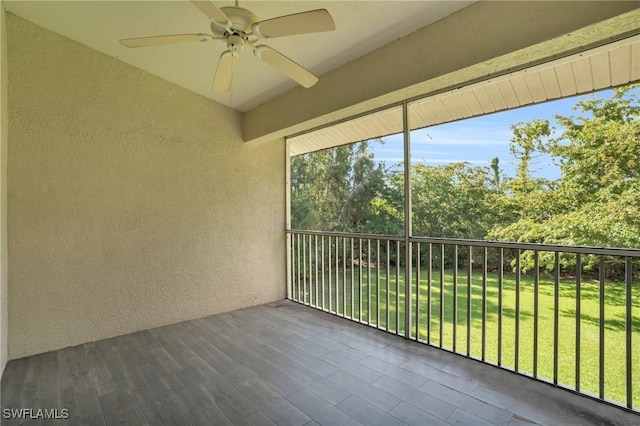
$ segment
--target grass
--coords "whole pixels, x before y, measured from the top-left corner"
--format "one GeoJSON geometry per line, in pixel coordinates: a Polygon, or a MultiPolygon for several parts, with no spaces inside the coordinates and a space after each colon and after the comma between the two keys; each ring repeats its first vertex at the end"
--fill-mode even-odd
{"type": "MultiPolygon", "coordinates": [[[[419,294],[416,290],[415,269],[412,290],[411,337],[415,338],[417,326],[419,339],[433,345],[477,358],[483,357],[483,286],[481,273],[473,271],[471,278],[469,328],[468,323],[468,278],[466,269],[459,269],[455,281],[453,270],[445,270],[441,285],[440,271],[432,271],[431,282],[427,281],[427,270],[420,270],[419,294]],[[440,321],[442,299],[443,317],[440,321]],[[418,312],[416,325],[416,307],[418,312]]],[[[376,325],[404,335],[405,272],[402,268],[390,267],[390,271],[364,268],[356,267],[338,272],[336,293],[336,273],[332,271],[330,295],[328,270],[324,272],[324,286],[319,285],[316,292],[316,282],[322,283],[322,271],[318,271],[317,281],[314,273],[309,282],[294,283],[293,297],[321,308],[324,294],[324,307],[340,315],[376,325]],[[379,314],[376,308],[379,299],[379,314]]],[[[499,281],[497,273],[487,275],[484,353],[485,361],[516,370],[516,345],[517,349],[517,372],[534,375],[534,308],[536,291],[532,277],[522,276],[520,280],[519,314],[516,305],[516,276],[505,273],[502,282],[502,307],[500,316],[499,281]],[[498,335],[501,322],[501,341],[498,335]]],[[[600,323],[600,285],[596,282],[581,282],[580,317],[576,316],[576,279],[560,279],[558,285],[557,382],[572,388],[576,387],[576,352],[579,347],[580,391],[597,395],[599,391],[600,323]],[[576,342],[576,325],[580,327],[580,341],[576,342]]],[[[624,284],[606,282],[604,294],[604,398],[626,404],[626,313],[624,284]]],[[[554,322],[555,284],[553,278],[541,277],[538,284],[537,376],[550,381],[554,380],[554,322]]],[[[640,283],[634,283],[632,291],[632,360],[633,406],[640,406],[640,283]]]]}

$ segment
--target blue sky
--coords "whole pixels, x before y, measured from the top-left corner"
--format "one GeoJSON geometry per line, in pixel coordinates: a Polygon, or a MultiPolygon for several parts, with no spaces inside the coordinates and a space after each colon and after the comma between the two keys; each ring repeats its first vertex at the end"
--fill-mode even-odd
{"type": "MultiPolygon", "coordinates": [[[[548,119],[556,129],[556,135],[560,134],[554,118],[554,114],[567,115],[575,114],[572,108],[579,99],[591,96],[585,95],[545,103],[435,126],[429,128],[416,130],[411,133],[412,151],[412,163],[420,162],[429,165],[437,165],[463,161],[479,166],[489,166],[493,157],[499,157],[501,170],[507,176],[514,176],[516,161],[509,151],[509,143],[512,136],[510,125],[519,122],[526,122],[535,119],[548,119]]],[[[387,167],[402,160],[402,134],[386,137],[384,145],[371,144],[376,159],[386,161],[387,167]]],[[[531,167],[531,171],[537,176],[556,180],[560,175],[559,168],[547,157],[538,157],[531,167]]],[[[603,97],[609,97],[611,91],[598,94],[603,97]]]]}

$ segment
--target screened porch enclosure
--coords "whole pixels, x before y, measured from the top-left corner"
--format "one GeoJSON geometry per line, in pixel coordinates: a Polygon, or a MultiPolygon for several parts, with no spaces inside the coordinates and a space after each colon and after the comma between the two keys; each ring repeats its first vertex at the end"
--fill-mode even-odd
{"type": "MultiPolygon", "coordinates": [[[[414,152],[416,131],[447,123],[636,82],[640,76],[636,36],[589,51],[424,98],[413,99],[289,138],[287,142],[291,165],[295,160],[298,173],[306,155],[353,145],[352,153],[362,150],[358,144],[381,140],[381,146],[403,140],[395,160],[399,171],[392,175],[397,193],[366,201],[391,212],[385,226],[382,220],[360,232],[325,221],[313,228],[292,220],[291,211],[287,221],[288,254],[288,299],[314,308],[537,380],[636,413],[640,412],[640,302],[640,249],[633,245],[628,248],[565,243],[500,242],[481,236],[431,235],[419,221],[429,222],[415,206],[418,195],[414,152]]],[[[361,178],[356,167],[347,176],[355,183],[340,212],[341,219],[361,178]]],[[[290,169],[287,180],[293,189],[297,183],[290,169]]],[[[291,205],[294,195],[289,191],[289,208],[298,208],[300,204],[291,205]]]]}

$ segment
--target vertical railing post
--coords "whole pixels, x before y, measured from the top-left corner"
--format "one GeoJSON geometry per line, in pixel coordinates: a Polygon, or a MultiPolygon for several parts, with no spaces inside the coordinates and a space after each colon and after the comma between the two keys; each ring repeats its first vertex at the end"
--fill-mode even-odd
{"type": "Polygon", "coordinates": [[[321,267],[321,309],[326,311],[325,300],[325,267],[324,269],[325,261],[325,237],[323,234],[321,237],[321,257],[320,261],[321,267]]]}
{"type": "Polygon", "coordinates": [[[308,283],[309,281],[308,289],[309,295],[308,297],[310,306],[313,306],[314,284],[315,283],[314,278],[313,264],[312,241],[313,235],[308,235],[308,264],[309,268],[308,273],[308,283]]]}
{"type": "Polygon", "coordinates": [[[340,307],[339,290],[339,238],[337,235],[335,238],[335,305],[334,303],[336,315],[339,315],[339,305],[340,307]]]}
{"type": "Polygon", "coordinates": [[[405,253],[405,301],[404,305],[405,321],[405,338],[409,339],[411,334],[411,314],[412,296],[411,291],[412,283],[412,249],[410,239],[412,235],[412,227],[411,170],[410,131],[408,104],[405,100],[402,106],[404,150],[404,198],[405,202],[404,207],[404,231],[405,253]]]}
{"type": "Polygon", "coordinates": [[[287,249],[286,258],[286,276],[287,274],[286,283],[286,298],[290,300],[292,299],[292,281],[293,283],[292,276],[293,272],[292,267],[292,253],[293,249],[292,242],[292,237],[290,233],[286,231],[286,245],[287,249]]]}
{"type": "Polygon", "coordinates": [[[576,253],[576,305],[575,312],[576,310],[575,339],[575,391],[580,392],[581,385],[580,380],[581,372],[580,368],[581,358],[581,285],[582,263],[581,253],[576,253]]]}
{"type": "Polygon", "coordinates": [[[350,318],[355,320],[354,311],[355,302],[354,298],[355,288],[354,282],[355,278],[355,272],[353,263],[355,250],[354,242],[354,238],[352,236],[350,239],[350,253],[348,263],[351,269],[350,276],[350,318]]]}
{"type": "Polygon", "coordinates": [[[557,250],[554,254],[554,300],[553,304],[554,308],[553,331],[553,380],[554,385],[558,384],[559,353],[559,294],[560,290],[559,286],[560,276],[560,254],[557,250]]]}
{"type": "Polygon", "coordinates": [[[604,399],[605,393],[605,316],[605,260],[604,255],[600,255],[599,262],[599,339],[599,389],[598,394],[600,399],[604,399]]]}
{"type": "Polygon", "coordinates": [[[441,242],[440,247],[440,263],[439,267],[440,271],[439,290],[439,312],[439,347],[442,348],[443,346],[443,338],[444,334],[443,329],[444,329],[443,325],[445,316],[444,293],[444,287],[445,265],[444,256],[445,258],[445,244],[441,242]]]}
{"type": "Polygon", "coordinates": [[[296,236],[296,272],[297,270],[296,279],[297,297],[297,301],[300,302],[302,293],[300,284],[301,280],[301,272],[300,241],[301,234],[297,233],[296,236]]]}
{"type": "Polygon", "coordinates": [[[385,318],[385,330],[389,332],[389,311],[390,297],[389,295],[390,287],[389,283],[390,279],[390,242],[391,241],[387,240],[386,245],[386,290],[385,294],[386,296],[386,300],[385,311],[386,309],[385,318]]]}
{"type": "Polygon", "coordinates": [[[327,281],[328,289],[328,311],[332,313],[332,257],[332,253],[331,249],[332,245],[332,237],[328,236],[327,252],[328,264],[328,272],[327,270],[328,278],[328,283],[327,281]]]}
{"type": "Polygon", "coordinates": [[[519,373],[519,354],[520,332],[520,302],[521,280],[521,250],[517,248],[516,253],[516,265],[515,288],[515,325],[514,348],[514,370],[519,373]]]}
{"type": "Polygon", "coordinates": [[[482,361],[486,361],[486,330],[487,308],[487,282],[488,252],[488,248],[483,246],[482,267],[482,317],[481,340],[481,357],[482,361]]]}
{"type": "Polygon", "coordinates": [[[432,290],[431,286],[432,274],[432,243],[428,243],[428,253],[426,269],[427,269],[427,343],[431,345],[431,321],[432,311],[431,313],[432,305],[432,290]]]}
{"type": "Polygon", "coordinates": [[[371,294],[370,290],[371,284],[371,239],[367,239],[367,306],[367,324],[371,324],[371,294]]]}
{"type": "Polygon", "coordinates": [[[633,409],[633,386],[632,339],[633,326],[632,309],[632,280],[633,282],[632,259],[626,256],[625,261],[625,316],[626,342],[625,346],[626,350],[626,408],[633,409]]]}
{"type": "Polygon", "coordinates": [[[343,272],[342,276],[343,280],[342,285],[342,304],[343,308],[342,315],[346,318],[347,306],[347,299],[346,295],[347,287],[347,272],[346,268],[347,262],[347,237],[342,237],[343,245],[342,258],[343,268],[343,272]]]}
{"type": "Polygon", "coordinates": [[[287,299],[292,299],[292,247],[292,237],[290,232],[288,232],[291,228],[291,194],[290,177],[291,173],[290,168],[290,146],[291,142],[287,139],[285,141],[285,218],[286,250],[286,263],[287,279],[286,284],[287,288],[286,291],[287,299]]]}
{"type": "MultiPolygon", "coordinates": [[[[400,301],[400,280],[399,282],[400,276],[401,257],[400,252],[400,241],[396,239],[395,244],[395,307],[396,312],[395,325],[395,333],[400,335],[400,308],[401,310],[400,301]]],[[[405,306],[406,304],[406,296],[405,298],[405,306]]]]}
{"type": "Polygon", "coordinates": [[[457,334],[458,312],[458,307],[457,302],[458,296],[457,292],[458,282],[458,246],[457,244],[453,246],[453,269],[452,273],[453,285],[453,304],[452,308],[453,314],[453,328],[452,332],[453,346],[453,353],[457,352],[457,334]]]}
{"type": "Polygon", "coordinates": [[[421,254],[421,245],[419,241],[416,245],[416,273],[415,277],[416,283],[416,290],[415,313],[415,330],[414,328],[415,335],[415,339],[419,341],[419,335],[420,319],[419,321],[420,313],[420,282],[421,278],[420,276],[421,254]]]}
{"type": "Polygon", "coordinates": [[[314,238],[314,257],[313,261],[314,263],[315,281],[315,285],[314,289],[315,293],[315,306],[318,307],[320,306],[319,301],[319,272],[318,265],[319,267],[318,250],[318,238],[317,234],[314,238]]]}
{"type": "Polygon", "coordinates": [[[307,286],[308,282],[307,275],[307,235],[302,233],[302,274],[303,284],[302,303],[307,305],[307,286]]]}
{"type": "Polygon", "coordinates": [[[468,246],[467,274],[467,337],[466,355],[469,356],[471,355],[471,344],[472,310],[472,265],[473,261],[472,256],[472,246],[468,246]]]}
{"type": "Polygon", "coordinates": [[[534,253],[534,314],[533,319],[534,323],[533,340],[533,377],[537,379],[538,377],[538,337],[539,315],[539,280],[540,276],[539,263],[539,252],[537,249],[534,253]]]}
{"type": "Polygon", "coordinates": [[[358,286],[358,322],[362,322],[362,307],[363,309],[362,298],[363,294],[362,293],[363,280],[362,273],[363,273],[362,264],[363,260],[362,255],[362,238],[359,238],[358,243],[358,262],[359,266],[358,273],[359,271],[358,286]]]}
{"type": "Polygon", "coordinates": [[[380,276],[380,270],[382,263],[380,257],[380,240],[376,240],[376,266],[377,264],[376,271],[376,324],[379,328],[381,324],[380,321],[380,281],[381,283],[380,276]]]}
{"type": "Polygon", "coordinates": [[[503,269],[504,255],[504,250],[501,246],[499,249],[499,257],[498,262],[499,266],[498,271],[498,331],[497,354],[497,360],[498,366],[502,366],[502,326],[503,318],[502,320],[503,308],[503,281],[504,273],[503,269]]]}

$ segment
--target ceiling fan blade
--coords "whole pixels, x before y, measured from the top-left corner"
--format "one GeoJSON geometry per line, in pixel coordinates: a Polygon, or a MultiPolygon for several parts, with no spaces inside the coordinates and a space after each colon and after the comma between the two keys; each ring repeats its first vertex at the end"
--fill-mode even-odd
{"type": "Polygon", "coordinates": [[[283,73],[301,85],[307,88],[311,87],[318,82],[318,77],[303,67],[279,52],[265,45],[259,45],[254,48],[254,52],[255,56],[283,73]]]}
{"type": "Polygon", "coordinates": [[[212,20],[221,25],[225,27],[230,27],[231,23],[227,16],[218,8],[215,4],[208,0],[191,0],[191,3],[195,6],[208,17],[212,20]]]}
{"type": "Polygon", "coordinates": [[[231,85],[237,61],[237,54],[235,54],[228,49],[221,54],[217,67],[212,89],[216,92],[224,92],[228,91],[231,85]]]}
{"type": "Polygon", "coordinates": [[[120,43],[125,46],[131,48],[145,47],[150,46],[175,43],[192,42],[200,42],[212,38],[209,34],[178,34],[176,35],[166,35],[145,37],[139,38],[121,39],[120,43]]]}
{"type": "Polygon", "coordinates": [[[252,25],[252,29],[253,33],[262,38],[270,38],[301,34],[329,31],[335,30],[335,24],[329,12],[325,9],[319,9],[310,11],[289,15],[279,17],[258,22],[252,25]]]}

